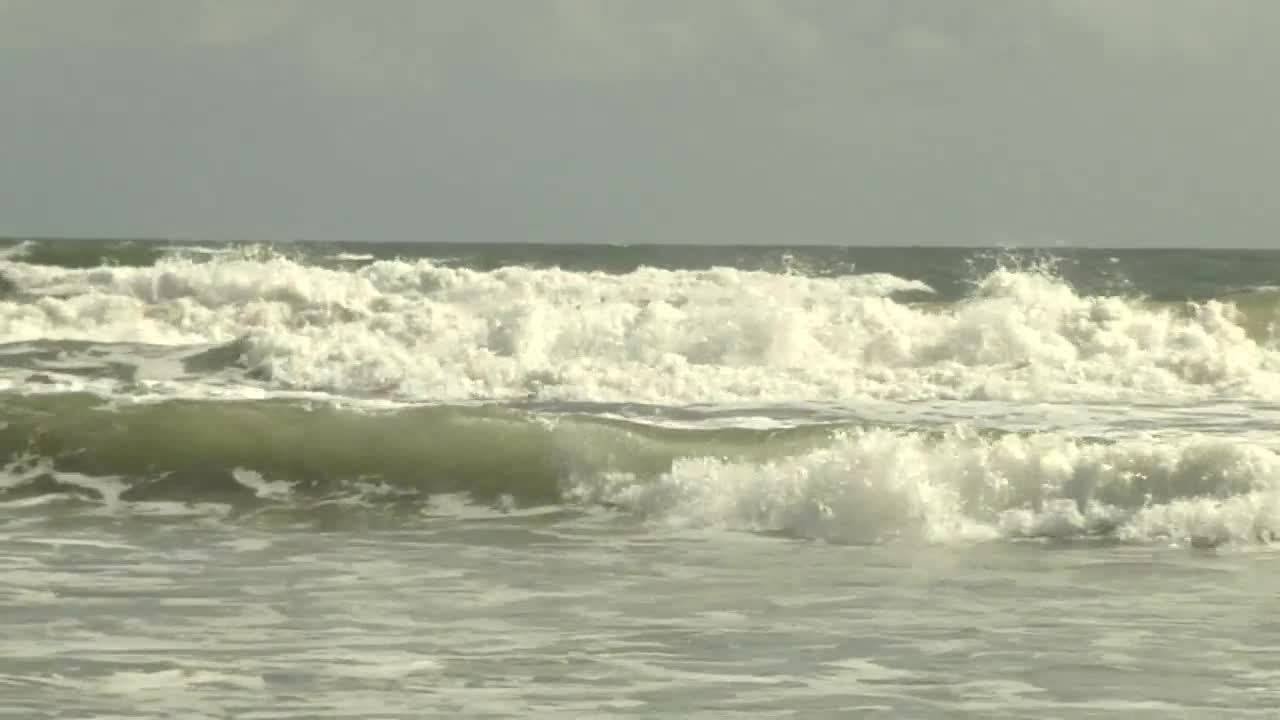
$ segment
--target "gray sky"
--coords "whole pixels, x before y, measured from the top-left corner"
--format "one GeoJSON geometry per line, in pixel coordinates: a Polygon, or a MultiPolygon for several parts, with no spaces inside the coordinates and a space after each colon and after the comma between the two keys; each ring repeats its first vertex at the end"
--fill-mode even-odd
{"type": "Polygon", "coordinates": [[[483,241],[1179,245],[1280,247],[1280,81],[1280,1],[1260,0],[0,0],[0,234],[219,238],[483,241]]]}

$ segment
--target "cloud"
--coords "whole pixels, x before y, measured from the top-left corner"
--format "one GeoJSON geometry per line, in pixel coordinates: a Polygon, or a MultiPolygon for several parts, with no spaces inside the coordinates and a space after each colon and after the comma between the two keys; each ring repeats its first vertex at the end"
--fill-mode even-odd
{"type": "Polygon", "coordinates": [[[994,0],[983,3],[940,3],[915,0],[863,0],[859,2],[822,2],[815,0],[741,0],[690,3],[683,0],[532,0],[520,3],[305,0],[0,0],[0,48],[240,48],[274,53],[306,67],[315,82],[346,92],[424,92],[479,71],[523,78],[597,82],[664,81],[693,73],[706,82],[743,80],[813,83],[874,74],[877,66],[905,59],[945,64],[975,56],[1019,62],[1082,52],[1080,30],[1113,61],[1173,58],[1210,61],[1246,51],[1271,54],[1268,26],[1275,30],[1280,5],[1263,0],[1216,2],[1209,0],[1053,0],[1046,4],[994,0]]]}
{"type": "Polygon", "coordinates": [[[616,70],[642,73],[670,71],[674,67],[701,62],[740,61],[753,56],[770,63],[795,64],[812,60],[822,39],[818,30],[804,14],[777,0],[743,0],[732,3],[692,3],[669,0],[603,0],[556,0],[552,5],[554,11],[550,45],[543,45],[542,50],[561,49],[559,65],[581,71],[616,70]]]}
{"type": "Polygon", "coordinates": [[[68,47],[112,48],[167,47],[189,43],[197,24],[193,4],[160,0],[95,0],[91,2],[76,2],[72,0],[0,0],[0,47],[33,49],[68,47]]]}
{"type": "Polygon", "coordinates": [[[0,91],[13,101],[0,141],[0,215],[21,228],[170,228],[315,236],[410,236],[425,225],[453,237],[572,239],[840,238],[855,228],[864,237],[981,239],[988,232],[1158,238],[1229,229],[1260,238],[1280,223],[1261,189],[1275,186],[1276,165],[1265,152],[1278,109],[1265,84],[1280,55],[1274,36],[1280,3],[1246,0],[1210,4],[1191,0],[986,0],[979,2],[909,0],[376,0],[0,0],[0,91]]]}
{"type": "Polygon", "coordinates": [[[1268,0],[1124,0],[1055,0],[1054,7],[1066,17],[1079,21],[1101,35],[1108,50],[1118,55],[1127,55],[1148,60],[1166,58],[1203,61],[1215,61],[1251,50],[1251,46],[1272,42],[1280,15],[1277,4],[1268,0]],[[1259,32],[1269,26],[1270,32],[1259,32]]]}
{"type": "Polygon", "coordinates": [[[709,66],[729,75],[741,69],[806,71],[819,61],[826,44],[843,41],[820,26],[831,12],[820,4],[794,4],[777,0],[691,3],[675,0],[545,0],[518,3],[383,1],[359,4],[342,0],[0,0],[0,47],[35,49],[127,48],[144,49],[254,48],[289,55],[340,86],[390,89],[403,84],[410,88],[431,86],[424,78],[447,81],[450,69],[483,67],[520,76],[580,79],[666,77],[690,67],[709,66]]]}
{"type": "Polygon", "coordinates": [[[294,0],[202,0],[196,4],[198,20],[195,40],[198,44],[220,47],[247,46],[271,42],[273,36],[297,20],[300,14],[300,4],[294,0]]]}

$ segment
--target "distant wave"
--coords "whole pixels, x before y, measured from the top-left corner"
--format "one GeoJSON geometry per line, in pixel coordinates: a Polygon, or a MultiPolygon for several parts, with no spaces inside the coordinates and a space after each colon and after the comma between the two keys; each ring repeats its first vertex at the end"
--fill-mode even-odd
{"type": "MultiPolygon", "coordinates": [[[[3,260],[0,271],[15,286],[0,307],[0,337],[9,342],[76,341],[200,348],[233,344],[237,352],[226,360],[252,384],[276,389],[437,401],[537,399],[684,404],[750,402],[963,399],[1026,401],[1192,401],[1219,398],[1280,399],[1280,355],[1271,339],[1280,299],[1268,292],[1189,303],[1156,302],[1124,295],[1088,296],[1044,269],[997,269],[977,280],[968,296],[954,302],[938,301],[924,282],[882,273],[822,277],[722,268],[691,270],[642,269],[622,274],[508,267],[485,271],[442,266],[430,260],[370,262],[356,269],[306,265],[261,249],[198,261],[171,257],[140,267],[68,268],[3,260]]],[[[7,373],[10,387],[27,377],[7,373]]]]}
{"type": "Polygon", "coordinates": [[[22,258],[28,254],[36,244],[31,241],[21,241],[5,247],[0,247],[0,260],[17,260],[22,258]]]}

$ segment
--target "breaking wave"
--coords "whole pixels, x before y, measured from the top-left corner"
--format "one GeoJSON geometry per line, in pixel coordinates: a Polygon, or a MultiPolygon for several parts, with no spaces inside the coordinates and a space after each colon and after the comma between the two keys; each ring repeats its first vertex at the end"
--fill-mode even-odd
{"type": "Polygon", "coordinates": [[[1168,542],[1202,545],[1272,543],[1280,529],[1280,458],[1272,450],[1218,439],[1188,438],[1176,441],[1088,442],[1053,434],[983,436],[961,430],[935,436],[886,430],[861,430],[836,435],[828,447],[760,463],[713,457],[683,457],[656,478],[642,478],[630,473],[611,473],[574,485],[571,495],[639,510],[673,524],[774,532],[848,542],[881,542],[889,539],[947,543],[997,539],[1102,539],[1125,542],[1168,542]]]}
{"type": "Polygon", "coordinates": [[[1027,538],[1091,538],[1122,542],[1167,542],[1203,545],[1270,543],[1280,532],[1280,454],[1256,444],[1205,436],[1131,438],[1113,442],[1054,433],[979,432],[962,427],[932,429],[881,427],[852,422],[769,429],[658,427],[620,419],[567,413],[545,414],[494,407],[427,407],[375,413],[283,402],[174,402],[113,406],[87,396],[63,395],[6,402],[0,437],[0,506],[67,501],[130,511],[154,502],[215,503],[249,515],[282,506],[301,512],[327,502],[421,514],[433,498],[451,494],[498,507],[604,508],[666,526],[738,530],[857,543],[896,541],[948,543],[1027,538]]]}
{"type": "MultiPolygon", "coordinates": [[[[687,404],[697,403],[958,399],[1025,401],[1186,401],[1219,398],[1280,399],[1280,356],[1270,340],[1280,298],[1265,289],[1185,304],[1116,295],[1085,296],[1045,269],[997,269],[978,280],[968,296],[956,302],[936,300],[924,282],[878,273],[823,277],[733,269],[675,270],[644,268],[620,274],[512,267],[481,271],[417,261],[377,260],[358,267],[318,267],[262,253],[200,260],[166,257],[149,266],[70,269],[0,258],[0,271],[13,288],[0,296],[0,337],[10,344],[29,342],[129,343],[199,352],[222,347],[224,379],[259,388],[447,402],[520,399],[687,404]]],[[[72,372],[44,372],[58,388],[79,389],[72,372]]],[[[6,386],[21,385],[28,376],[9,370],[6,386]]]]}
{"type": "Polygon", "coordinates": [[[212,505],[239,514],[388,511],[419,517],[446,496],[505,512],[528,508],[611,514],[661,526],[751,531],[844,542],[952,542],[1044,538],[1209,545],[1270,543],[1280,529],[1280,460],[1269,429],[1280,411],[1280,348],[1273,343],[1280,293],[1236,266],[1195,282],[1215,293],[1182,302],[1172,294],[1144,297],[1115,271],[1084,292],[1050,265],[1005,264],[977,273],[963,292],[954,272],[859,272],[833,255],[815,270],[789,255],[736,268],[697,265],[725,250],[716,247],[678,267],[645,267],[633,256],[589,260],[619,268],[553,267],[564,248],[529,250],[542,265],[388,258],[385,249],[328,248],[312,256],[284,256],[269,246],[165,247],[125,242],[110,247],[113,264],[103,264],[100,249],[27,242],[0,251],[0,507],[52,506],[137,514],[153,504],[212,505]]]}

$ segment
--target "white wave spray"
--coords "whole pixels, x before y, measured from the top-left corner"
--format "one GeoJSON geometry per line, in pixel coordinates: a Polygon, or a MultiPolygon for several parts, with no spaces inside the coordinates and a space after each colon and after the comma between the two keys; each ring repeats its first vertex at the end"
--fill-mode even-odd
{"type": "Polygon", "coordinates": [[[1005,538],[1071,538],[1092,536],[1131,542],[1167,542],[1201,545],[1270,543],[1280,532],[1280,456],[1268,448],[1204,437],[1191,437],[1172,442],[1130,441],[1114,444],[1085,443],[1059,434],[1011,435],[989,440],[959,429],[942,437],[876,430],[847,434],[829,447],[760,464],[707,457],[681,459],[656,480],[623,472],[576,477],[568,494],[582,501],[618,506],[667,524],[783,533],[846,542],[917,541],[946,543],[1005,538]]]}
{"type": "Polygon", "coordinates": [[[228,257],[206,262],[169,258],[149,267],[72,270],[0,259],[0,272],[14,282],[19,294],[0,302],[0,341],[79,340],[199,347],[241,341],[240,367],[276,390],[314,390],[428,400],[515,399],[634,401],[680,405],[693,403],[956,399],[1024,401],[1184,401],[1227,397],[1280,400],[1280,354],[1244,321],[1236,304],[1214,300],[1185,306],[1156,305],[1132,298],[1084,296],[1046,272],[999,269],[979,281],[970,297],[956,303],[906,302],[902,292],[928,293],[925,284],[881,273],[822,278],[721,268],[704,271],[639,270],[621,275],[512,267],[487,272],[441,267],[429,261],[380,261],[352,270],[312,267],[279,257],[228,257]]]}

